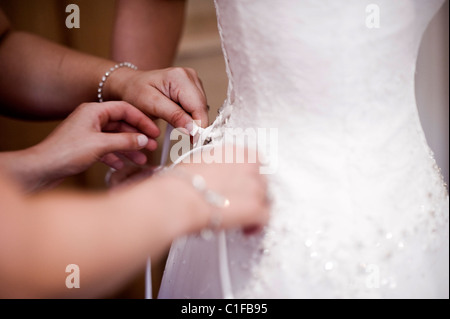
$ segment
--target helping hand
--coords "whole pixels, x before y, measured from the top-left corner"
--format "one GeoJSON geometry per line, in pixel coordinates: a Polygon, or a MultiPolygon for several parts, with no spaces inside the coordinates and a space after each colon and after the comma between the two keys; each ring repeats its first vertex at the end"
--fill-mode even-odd
{"type": "Polygon", "coordinates": [[[104,89],[104,97],[108,100],[121,100],[126,101],[153,118],[162,118],[176,128],[186,129],[189,133],[192,129],[192,120],[198,121],[203,128],[207,127],[209,123],[208,116],[208,110],[206,98],[202,83],[195,70],[188,68],[171,68],[162,70],[150,71],[138,71],[127,68],[120,68],[112,74],[106,83],[104,89]]]}
{"type": "Polygon", "coordinates": [[[41,143],[27,150],[28,154],[33,155],[29,158],[35,162],[36,172],[39,172],[39,184],[48,185],[69,176],[82,172],[99,160],[116,169],[121,169],[124,165],[117,152],[128,158],[139,165],[145,164],[148,158],[139,150],[146,149],[152,151],[158,147],[155,139],[160,133],[158,127],[144,114],[126,102],[107,102],[102,104],[94,103],[82,104],[41,143]]]}

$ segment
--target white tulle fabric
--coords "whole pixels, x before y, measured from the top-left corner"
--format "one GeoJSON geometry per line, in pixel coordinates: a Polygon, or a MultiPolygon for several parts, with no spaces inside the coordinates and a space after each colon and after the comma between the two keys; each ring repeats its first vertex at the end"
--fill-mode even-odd
{"type": "MultiPolygon", "coordinates": [[[[225,127],[256,128],[278,128],[277,173],[269,176],[271,193],[274,200],[271,221],[262,234],[248,238],[238,230],[226,232],[229,270],[233,295],[239,298],[371,298],[449,297],[449,216],[448,194],[423,133],[416,108],[414,90],[414,73],[419,44],[425,28],[444,1],[440,0],[376,0],[380,13],[380,28],[368,28],[366,7],[374,1],[356,0],[215,0],[229,79],[229,93],[221,114],[209,133],[218,137],[225,127]]],[[[160,292],[160,298],[223,298],[219,273],[217,239],[206,241],[198,236],[191,236],[174,242],[169,256],[160,292]]]]}

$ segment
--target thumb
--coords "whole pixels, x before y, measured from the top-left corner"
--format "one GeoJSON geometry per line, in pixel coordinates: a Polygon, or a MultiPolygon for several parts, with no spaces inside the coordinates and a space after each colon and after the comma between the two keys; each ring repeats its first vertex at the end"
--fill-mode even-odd
{"type": "Polygon", "coordinates": [[[101,150],[102,155],[114,152],[129,151],[135,151],[140,150],[147,146],[149,141],[148,137],[142,134],[138,133],[103,133],[101,136],[101,150]]]}

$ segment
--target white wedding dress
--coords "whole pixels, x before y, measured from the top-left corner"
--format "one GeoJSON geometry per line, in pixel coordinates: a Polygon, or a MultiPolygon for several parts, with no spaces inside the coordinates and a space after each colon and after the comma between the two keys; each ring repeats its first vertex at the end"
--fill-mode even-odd
{"type": "MultiPolygon", "coordinates": [[[[229,79],[228,97],[213,128],[216,143],[225,128],[278,128],[277,167],[276,174],[268,175],[273,203],[271,221],[262,234],[246,237],[238,230],[226,232],[227,266],[233,298],[449,298],[449,215],[448,194],[420,124],[414,95],[414,74],[419,45],[427,25],[444,1],[440,0],[279,0],[215,0],[229,79]],[[365,11],[372,2],[379,8],[379,27],[369,27],[371,11],[365,11]]],[[[217,239],[205,240],[199,236],[191,236],[176,241],[171,248],[159,296],[163,298],[224,298],[221,280],[217,239]]]]}

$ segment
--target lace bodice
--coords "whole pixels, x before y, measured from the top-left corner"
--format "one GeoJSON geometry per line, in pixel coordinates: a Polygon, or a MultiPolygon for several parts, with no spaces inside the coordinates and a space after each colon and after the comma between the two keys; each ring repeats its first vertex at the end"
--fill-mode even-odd
{"type": "MultiPolygon", "coordinates": [[[[377,0],[380,22],[379,28],[371,28],[366,23],[372,12],[366,10],[372,1],[350,0],[315,1],[311,0],[215,0],[229,79],[229,91],[222,113],[210,132],[218,142],[225,128],[277,128],[277,173],[268,176],[274,202],[271,223],[260,237],[246,238],[238,230],[227,233],[228,253],[233,290],[237,297],[407,297],[448,295],[448,195],[424,136],[419,120],[414,97],[414,76],[416,59],[422,34],[443,1],[405,0],[401,1],[377,0]]],[[[180,241],[172,247],[161,292],[161,297],[221,297],[217,272],[217,259],[214,242],[203,242],[200,238],[192,237],[180,241]]]]}

